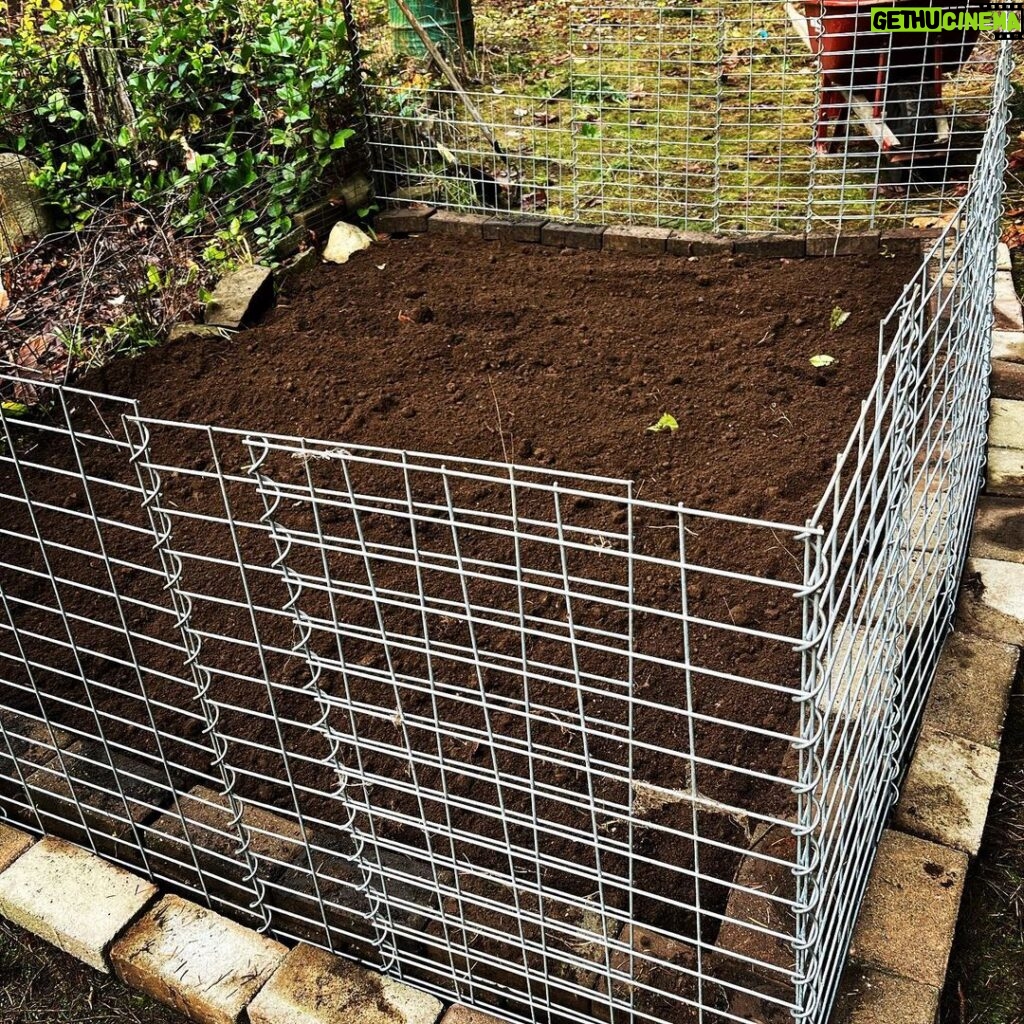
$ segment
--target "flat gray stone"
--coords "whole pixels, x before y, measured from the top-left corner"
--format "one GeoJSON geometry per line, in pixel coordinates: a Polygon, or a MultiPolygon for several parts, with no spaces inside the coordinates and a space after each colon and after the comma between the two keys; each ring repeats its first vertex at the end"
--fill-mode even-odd
{"type": "Polygon", "coordinates": [[[0,873],[5,870],[33,844],[34,839],[29,835],[0,822],[0,873]]]}
{"type": "Polygon", "coordinates": [[[873,968],[852,963],[844,976],[831,1020],[832,1024],[935,1024],[939,1007],[940,991],[938,987],[891,975],[873,968]]]}
{"type": "Polygon", "coordinates": [[[1024,402],[995,398],[990,402],[989,443],[990,447],[1007,448],[1020,450],[1024,449],[1024,402]]]}
{"type": "Polygon", "coordinates": [[[926,726],[921,731],[892,821],[896,827],[925,839],[975,855],[980,847],[999,762],[999,752],[991,748],[926,726]]]}
{"type": "Polygon", "coordinates": [[[435,1024],[442,1011],[442,1003],[433,996],[319,949],[303,944],[290,951],[267,983],[248,1006],[247,1013],[250,1024],[355,1024],[435,1024]]]}
{"type": "Polygon", "coordinates": [[[143,910],[157,894],[155,886],[131,873],[63,840],[46,837],[26,851],[0,874],[0,915],[102,972],[109,972],[106,953],[112,942],[143,910]]]}
{"type": "Polygon", "coordinates": [[[26,240],[46,236],[53,228],[52,216],[44,201],[43,192],[29,180],[39,169],[33,162],[23,155],[5,152],[0,154],[0,261],[7,257],[26,240]]]}
{"type": "Polygon", "coordinates": [[[272,271],[267,266],[251,265],[239,269],[227,275],[218,282],[206,307],[205,320],[207,324],[236,330],[254,323],[268,310],[274,299],[274,284],[272,271]]]}
{"type": "Polygon", "coordinates": [[[1017,647],[980,637],[970,633],[955,631],[946,638],[923,719],[932,727],[999,750],[1009,697],[1017,671],[1020,653],[1017,647]]]}
{"type": "Polygon", "coordinates": [[[987,456],[986,481],[986,488],[989,494],[1024,497],[1024,451],[1010,448],[989,448],[987,456]]]}
{"type": "Polygon", "coordinates": [[[1024,644],[1024,564],[981,558],[970,558],[967,563],[958,606],[958,626],[988,638],[1019,646],[1024,644]]]}
{"type": "Polygon", "coordinates": [[[1024,331],[1002,331],[997,329],[993,331],[992,340],[992,360],[1002,360],[1017,363],[1024,363],[1024,331]]]}
{"type": "Polygon", "coordinates": [[[113,944],[109,955],[115,972],[122,981],[202,1024],[236,1024],[243,1019],[244,1010],[284,959],[286,947],[211,911],[173,895],[165,897],[113,944]]]}
{"type": "Polygon", "coordinates": [[[888,828],[882,836],[851,946],[850,955],[861,964],[937,988],[943,987],[968,863],[966,854],[888,828]]]}

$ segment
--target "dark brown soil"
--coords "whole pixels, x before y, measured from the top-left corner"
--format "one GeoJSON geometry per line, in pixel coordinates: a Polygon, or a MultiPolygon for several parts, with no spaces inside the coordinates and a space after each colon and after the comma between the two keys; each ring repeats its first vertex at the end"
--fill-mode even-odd
{"type": "MultiPolygon", "coordinates": [[[[300,539],[287,553],[288,566],[307,580],[298,611],[316,621],[303,652],[281,573],[236,567],[272,565],[280,552],[257,524],[265,506],[245,479],[220,486],[212,470],[243,476],[251,452],[240,440],[155,424],[150,427],[168,512],[222,734],[241,794],[291,810],[278,743],[283,740],[304,813],[326,822],[339,816],[306,653],[319,662],[340,761],[373,789],[352,786],[374,809],[356,811],[356,826],[457,868],[453,909],[466,944],[496,950],[478,927],[558,948],[560,901],[591,897],[647,926],[678,936],[694,935],[693,851],[699,846],[701,875],[730,882],[753,825],[745,812],[788,814],[787,789],[751,777],[778,774],[797,720],[789,688],[798,684],[801,607],[790,590],[701,571],[702,566],[796,585],[802,577],[803,548],[786,530],[686,516],[689,630],[659,612],[680,610],[679,516],[670,508],[637,508],[630,521],[613,483],[556,499],[547,485],[556,470],[631,480],[639,499],[800,525],[811,515],[876,373],[878,325],[916,266],[910,257],[761,262],[742,257],[690,261],[471,243],[431,236],[380,243],[342,268],[322,267],[284,296],[266,324],[230,342],[185,341],[91,375],[84,386],[137,400],[145,416],[441,454],[450,473],[417,472],[409,493],[400,467],[269,453],[261,471],[294,493],[275,513],[282,528],[323,534],[332,548],[326,557],[300,539]],[[500,465],[472,481],[456,475],[466,457],[532,466],[544,489],[518,489],[521,540],[480,529],[486,515],[509,516],[509,486],[500,465]],[[643,827],[621,823],[639,797],[629,779],[686,790],[694,763],[700,792],[736,810],[698,813],[699,845],[688,803],[645,808],[643,827]],[[527,892],[517,907],[494,874],[538,878],[530,856],[546,856],[543,904],[527,892]],[[633,616],[607,602],[630,582],[624,551],[636,553],[633,616]],[[463,588],[451,564],[516,567],[518,557],[527,585],[500,568],[477,572],[463,588]],[[387,499],[356,519],[345,502],[350,491],[387,499]],[[419,550],[422,572],[378,556],[394,549],[419,550]],[[557,531],[593,538],[559,559],[557,531]],[[408,501],[436,510],[409,532],[408,501]],[[335,617],[359,634],[339,645],[329,627],[335,617]],[[224,516],[225,495],[238,526],[198,521],[194,515],[224,516]],[[678,432],[646,431],[665,412],[678,419],[678,432]],[[818,370],[808,360],[819,353],[836,357],[835,366],[818,370]],[[310,482],[338,496],[310,503],[310,482]],[[838,331],[829,327],[836,306],[851,314],[838,331]],[[407,598],[384,604],[381,619],[371,593],[407,598]],[[550,921],[548,935],[535,935],[531,914],[550,921]],[[525,646],[515,627],[524,615],[532,628],[525,646]],[[252,617],[244,608],[245,586],[261,609],[252,617]],[[264,717],[272,695],[283,727],[264,717]],[[460,510],[456,547],[447,506],[460,510]],[[429,618],[416,608],[420,591],[430,600],[429,618]],[[466,604],[489,623],[467,623],[466,604]],[[599,641],[573,648],[568,634],[599,641]],[[686,714],[689,682],[696,716],[686,714]]],[[[55,507],[36,512],[42,533],[89,552],[99,549],[83,510],[138,526],[139,531],[105,530],[106,552],[151,572],[117,568],[115,579],[138,637],[129,650],[112,597],[64,584],[79,655],[28,635],[63,636],[59,618],[31,606],[55,601],[39,577],[0,574],[34,658],[59,670],[34,678],[53,717],[95,734],[94,716],[78,711],[84,670],[108,737],[143,751],[152,747],[143,690],[185,784],[212,778],[211,756],[138,495],[76,481],[75,451],[57,436],[19,440],[34,462],[67,467],[70,477],[23,469],[31,497],[55,507]]],[[[79,450],[90,475],[135,483],[124,452],[97,441],[79,450]]],[[[73,401],[76,426],[124,437],[116,405],[73,401]]],[[[109,591],[97,559],[54,548],[63,577],[109,591]]],[[[729,891],[705,879],[699,893],[705,941],[712,941],[729,891]]],[[[45,571],[36,544],[11,541],[11,561],[45,571]]],[[[32,533],[21,505],[3,502],[10,529],[32,533]]],[[[568,950],[578,955],[580,921],[566,921],[568,950]]],[[[0,466],[3,493],[20,493],[8,466],[0,466]]],[[[15,657],[6,630],[0,648],[15,657]]]]}

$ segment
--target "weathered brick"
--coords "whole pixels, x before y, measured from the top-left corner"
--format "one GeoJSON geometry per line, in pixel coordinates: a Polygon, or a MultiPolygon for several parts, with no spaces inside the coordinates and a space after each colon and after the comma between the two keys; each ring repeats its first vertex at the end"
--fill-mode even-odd
{"type": "Polygon", "coordinates": [[[929,241],[937,237],[935,232],[914,228],[892,229],[882,232],[880,238],[880,248],[883,252],[907,254],[921,254],[929,241]]]}
{"type": "Polygon", "coordinates": [[[10,826],[0,822],[0,873],[8,867],[31,846],[34,840],[28,835],[10,826]]]}
{"type": "Polygon", "coordinates": [[[806,254],[806,239],[804,235],[782,235],[771,233],[738,236],[734,242],[735,253],[745,253],[766,258],[803,258],[806,254]]]}
{"type": "Polygon", "coordinates": [[[140,866],[142,861],[136,836],[142,822],[172,801],[165,774],[153,764],[136,759],[92,741],[78,740],[27,777],[26,783],[46,830],[84,846],[92,842],[99,853],[140,866]],[[107,764],[108,752],[114,766],[107,764]]]}
{"type": "Polygon", "coordinates": [[[666,250],[671,255],[686,257],[694,256],[693,245],[702,241],[706,237],[702,232],[692,231],[673,230],[666,241],[666,250]]]}
{"type": "Polygon", "coordinates": [[[995,398],[990,403],[989,438],[990,447],[1024,450],[1024,402],[995,398]]]}
{"type": "Polygon", "coordinates": [[[851,947],[851,956],[862,964],[938,988],[943,985],[967,867],[967,855],[888,828],[882,836],[851,947]]]}
{"type": "Polygon", "coordinates": [[[990,448],[987,454],[986,485],[988,493],[995,495],[1024,497],[1024,450],[1005,448],[990,448]]]}
{"type": "Polygon", "coordinates": [[[698,239],[694,239],[690,245],[692,255],[698,257],[723,255],[732,253],[734,249],[734,239],[728,236],[707,234],[698,239]]]}
{"type": "Polygon", "coordinates": [[[607,228],[602,237],[602,248],[611,251],[634,253],[661,253],[666,251],[667,241],[672,232],[670,229],[635,225],[615,225],[607,228]]]}
{"type": "Polygon", "coordinates": [[[155,887],[137,876],[61,839],[46,837],[26,851],[0,874],[0,915],[101,971],[108,972],[106,954],[112,942],[144,909],[158,893],[155,887]]]}
{"type": "Polygon", "coordinates": [[[1010,694],[1017,671],[1020,653],[1017,647],[980,637],[970,633],[954,631],[948,637],[942,651],[925,713],[925,721],[933,727],[994,748],[999,749],[1010,694]]]}
{"type": "Polygon", "coordinates": [[[1011,273],[1006,270],[996,272],[995,293],[995,329],[1003,331],[1024,331],[1024,317],[1022,313],[1021,304],[1016,292],[1011,273]]]}
{"type": "Polygon", "coordinates": [[[983,496],[978,502],[972,534],[970,554],[977,557],[1024,563],[1024,500],[993,496],[983,496]]]}
{"type": "Polygon", "coordinates": [[[806,252],[808,256],[836,256],[867,255],[877,253],[880,247],[880,232],[859,232],[835,235],[831,234],[811,234],[806,237],[806,252]]]}
{"type": "Polygon", "coordinates": [[[428,220],[435,212],[435,208],[422,204],[416,204],[389,209],[378,215],[374,221],[375,230],[390,235],[402,235],[422,233],[428,230],[428,220]]]}
{"type": "Polygon", "coordinates": [[[979,851],[999,761],[998,750],[926,726],[921,731],[893,818],[894,827],[974,856],[979,851]]]}
{"type": "Polygon", "coordinates": [[[321,237],[327,235],[332,227],[341,219],[345,212],[347,205],[343,202],[336,202],[329,200],[324,200],[303,209],[294,214],[293,220],[296,225],[321,237]]]}
{"type": "Polygon", "coordinates": [[[832,1024],[935,1024],[939,1007],[940,991],[938,987],[910,980],[857,964],[850,964],[843,978],[831,1020],[832,1024]]]}
{"type": "Polygon", "coordinates": [[[290,951],[267,983],[248,1006],[247,1013],[250,1024],[352,1024],[355,1020],[361,1024],[435,1024],[442,1011],[442,1004],[435,997],[311,946],[299,945],[290,951]]]}
{"type": "Polygon", "coordinates": [[[482,230],[484,239],[528,243],[540,243],[542,229],[547,220],[543,217],[524,215],[513,215],[504,217],[493,217],[485,221],[482,230]]]}
{"type": "Polygon", "coordinates": [[[1008,271],[1012,271],[1012,260],[1010,250],[1007,244],[1000,241],[997,245],[997,255],[996,266],[997,270],[1008,271]]]}
{"type": "Polygon", "coordinates": [[[1014,363],[1024,363],[1024,332],[1018,331],[995,329],[992,334],[992,359],[1014,363]]]}
{"type": "Polygon", "coordinates": [[[1024,402],[1024,364],[1000,360],[992,360],[991,388],[993,396],[1000,398],[1024,402]]]}
{"type": "Polygon", "coordinates": [[[428,232],[446,234],[464,238],[483,238],[483,225],[490,218],[480,215],[442,209],[436,211],[428,221],[428,232]]]}
{"type": "Polygon", "coordinates": [[[1024,645],[1024,564],[984,558],[970,558],[967,563],[958,606],[958,623],[960,627],[992,639],[1015,645],[1024,645]]]}
{"type": "Polygon", "coordinates": [[[547,246],[593,250],[597,250],[601,248],[602,237],[606,229],[604,225],[561,223],[553,221],[546,221],[541,228],[541,243],[547,246]]]}
{"type": "MultiPolygon", "coordinates": [[[[248,864],[239,854],[240,841],[232,819],[229,800],[208,787],[198,786],[179,798],[178,807],[160,816],[145,829],[144,844],[153,868],[160,876],[182,883],[193,891],[202,891],[195,865],[202,873],[207,892],[215,904],[228,907],[232,915],[248,922],[254,918],[247,909],[255,897],[252,883],[247,881],[248,864]]],[[[294,821],[246,803],[243,807],[241,823],[249,840],[250,851],[260,865],[260,878],[272,878],[282,869],[281,865],[305,856],[300,829],[294,821]]]]}
{"type": "Polygon", "coordinates": [[[242,1019],[245,1008],[283,960],[287,950],[283,945],[201,907],[172,895],[164,898],[115,942],[110,951],[111,963],[120,980],[202,1024],[235,1024],[242,1019]]]}

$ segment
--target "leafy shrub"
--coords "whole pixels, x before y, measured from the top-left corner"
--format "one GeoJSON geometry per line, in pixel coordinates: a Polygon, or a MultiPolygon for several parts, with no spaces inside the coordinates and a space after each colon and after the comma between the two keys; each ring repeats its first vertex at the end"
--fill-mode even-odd
{"type": "Polygon", "coordinates": [[[288,214],[331,178],[338,154],[352,135],[352,106],[345,92],[350,68],[345,26],[338,9],[313,0],[76,0],[26,0],[11,33],[0,41],[0,147],[29,155],[42,169],[37,181],[72,226],[84,222],[98,206],[113,199],[169,209],[174,227],[193,232],[223,225],[231,236],[250,228],[259,242],[269,244],[291,229],[288,214]]]}

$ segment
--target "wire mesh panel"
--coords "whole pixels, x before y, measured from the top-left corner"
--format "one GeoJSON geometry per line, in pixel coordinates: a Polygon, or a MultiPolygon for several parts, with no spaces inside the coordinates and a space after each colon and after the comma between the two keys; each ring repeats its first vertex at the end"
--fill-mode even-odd
{"type": "Polygon", "coordinates": [[[392,202],[424,201],[467,210],[537,213],[557,219],[647,223],[694,230],[800,230],[901,224],[933,214],[963,195],[990,109],[997,43],[969,28],[939,34],[872,32],[868,3],[759,3],[737,0],[682,5],[647,2],[601,5],[539,2],[522,11],[495,0],[482,0],[473,10],[473,46],[454,32],[455,19],[411,23],[393,1],[388,22],[374,4],[354,4],[367,56],[372,158],[381,196],[392,202]],[[433,58],[417,33],[436,43],[433,58]]]}

